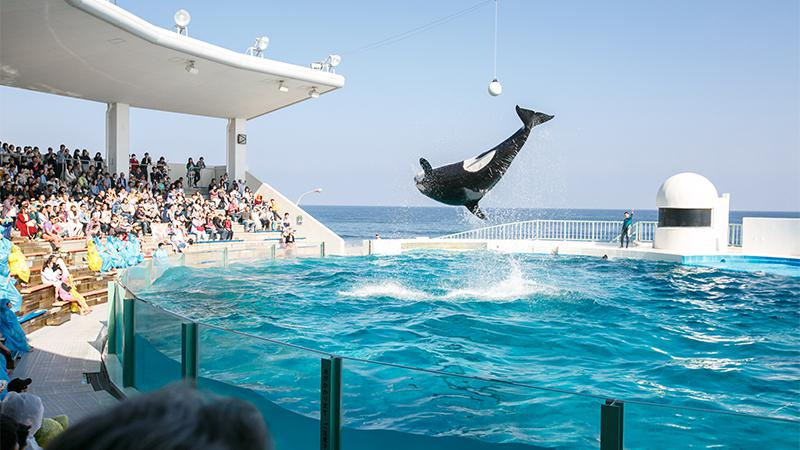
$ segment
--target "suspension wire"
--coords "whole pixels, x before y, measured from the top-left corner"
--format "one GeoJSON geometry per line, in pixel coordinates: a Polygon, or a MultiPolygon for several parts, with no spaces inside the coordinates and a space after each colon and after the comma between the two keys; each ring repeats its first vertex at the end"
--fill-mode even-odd
{"type": "Polygon", "coordinates": [[[467,8],[417,27],[411,29],[359,47],[339,54],[344,55],[350,55],[371,50],[396,43],[413,36],[449,22],[455,19],[471,13],[479,9],[494,0],[483,0],[467,8]]]}
{"type": "Polygon", "coordinates": [[[494,24],[493,33],[493,79],[496,80],[497,78],[497,52],[498,30],[499,2],[499,0],[494,0],[495,8],[494,24]]]}

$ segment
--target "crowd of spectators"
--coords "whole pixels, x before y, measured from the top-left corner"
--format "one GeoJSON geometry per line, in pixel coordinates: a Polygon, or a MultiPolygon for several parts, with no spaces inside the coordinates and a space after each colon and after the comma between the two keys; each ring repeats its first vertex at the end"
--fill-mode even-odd
{"type": "MultiPolygon", "coordinates": [[[[110,173],[101,153],[91,156],[87,149],[49,148],[43,153],[38,147],[21,147],[0,141],[0,236],[10,241],[12,235],[32,240],[43,239],[57,249],[69,238],[88,239],[98,246],[98,239],[108,238],[101,251],[109,252],[112,240],[139,247],[137,236],[152,235],[162,255],[169,247],[179,253],[196,241],[233,240],[237,222],[246,232],[281,230],[282,242],[287,245],[294,244],[294,233],[288,212],[282,214],[275,200],[256,195],[240,180],[230,180],[227,174],[208,183],[208,189],[198,189],[201,171],[205,168],[204,159],[189,160],[185,177],[172,178],[164,156],[154,162],[147,152],[140,159],[130,154],[128,176],[122,173],[110,173]]],[[[104,418],[129,424],[117,437],[134,449],[139,425],[161,427],[172,416],[174,427],[160,437],[171,440],[164,448],[204,448],[213,442],[215,449],[270,448],[269,434],[252,405],[234,401],[200,401],[191,390],[185,391],[178,387],[169,392],[147,396],[130,401],[66,431],[67,425],[61,418],[44,418],[42,399],[26,391],[31,379],[8,379],[17,354],[31,350],[12,311],[14,328],[0,326],[0,368],[5,376],[0,379],[0,449],[38,449],[53,441],[48,449],[107,448],[89,446],[99,432],[96,425],[104,418]],[[230,432],[212,427],[216,422],[242,430],[241,424],[247,424],[246,432],[230,432]],[[193,426],[202,432],[178,435],[173,432],[193,426]],[[19,345],[12,345],[15,330],[21,333],[19,345]],[[181,403],[174,400],[176,394],[191,400],[181,403]]],[[[66,263],[56,253],[45,260],[41,273],[42,283],[53,286],[59,299],[75,303],[81,315],[92,311],[74,284],[66,263]]],[[[0,312],[10,312],[13,306],[9,302],[0,312]]]]}
{"type": "Polygon", "coordinates": [[[195,242],[201,241],[234,239],[234,224],[241,223],[245,231],[278,230],[282,232],[282,243],[294,243],[294,233],[288,213],[282,215],[274,198],[267,201],[252,192],[241,180],[230,180],[227,174],[217,179],[211,179],[206,194],[197,189],[192,194],[183,188],[196,187],[205,164],[202,156],[196,164],[189,158],[186,177],[171,178],[168,164],[163,156],[154,164],[148,152],[139,160],[135,154],[130,155],[129,175],[111,173],[99,152],[91,159],[86,149],[72,151],[62,144],[57,152],[50,148],[42,154],[38,147],[20,147],[4,141],[0,147],[0,234],[10,240],[12,231],[16,229],[21,237],[31,239],[42,238],[58,249],[65,238],[86,238],[114,236],[124,239],[131,233],[141,236],[152,235],[178,252],[195,242]]]}

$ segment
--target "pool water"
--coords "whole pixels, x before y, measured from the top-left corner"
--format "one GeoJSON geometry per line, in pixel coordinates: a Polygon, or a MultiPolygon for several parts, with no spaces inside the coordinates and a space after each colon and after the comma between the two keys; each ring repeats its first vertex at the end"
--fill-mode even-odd
{"type": "MultiPolygon", "coordinates": [[[[400,364],[456,374],[475,375],[607,397],[798,420],[800,414],[800,278],[761,272],[755,273],[645,261],[533,255],[510,255],[487,252],[418,252],[396,256],[348,257],[265,261],[232,265],[226,269],[169,268],[141,297],[199,321],[349,357],[400,364]]],[[[344,426],[355,429],[379,429],[434,436],[459,436],[491,443],[515,443],[547,448],[597,448],[600,400],[525,388],[426,374],[398,368],[344,360],[344,426]]],[[[771,448],[798,448],[800,425],[791,423],[632,404],[626,404],[626,448],[746,447],[769,440],[771,448]]],[[[293,411],[313,418],[319,403],[297,399],[318,399],[319,364],[294,365],[277,358],[275,370],[263,371],[231,350],[233,343],[204,348],[204,356],[215,361],[217,379],[262,390],[267,398],[293,411]]]]}

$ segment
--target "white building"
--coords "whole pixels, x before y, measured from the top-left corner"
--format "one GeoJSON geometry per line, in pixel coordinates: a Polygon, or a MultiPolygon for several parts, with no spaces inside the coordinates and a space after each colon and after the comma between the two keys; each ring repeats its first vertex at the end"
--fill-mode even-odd
{"type": "Polygon", "coordinates": [[[653,245],[655,249],[679,252],[685,254],[701,254],[726,250],[728,246],[729,214],[730,194],[719,196],[716,188],[708,179],[698,174],[686,172],[669,177],[659,188],[656,198],[656,205],[659,215],[653,245]]]}

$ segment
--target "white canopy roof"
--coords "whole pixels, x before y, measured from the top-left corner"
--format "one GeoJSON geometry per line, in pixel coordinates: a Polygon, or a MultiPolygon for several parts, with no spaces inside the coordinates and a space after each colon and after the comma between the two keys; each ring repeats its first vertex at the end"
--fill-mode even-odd
{"type": "Polygon", "coordinates": [[[0,4],[0,84],[9,86],[109,103],[120,102],[136,107],[214,117],[250,119],[307,99],[313,87],[321,94],[344,86],[344,77],[336,74],[238,53],[155,26],[105,0],[3,0],[0,4]],[[190,60],[199,72],[193,75],[185,69],[190,60]],[[284,93],[277,90],[280,80],[290,90],[284,93]]]}

